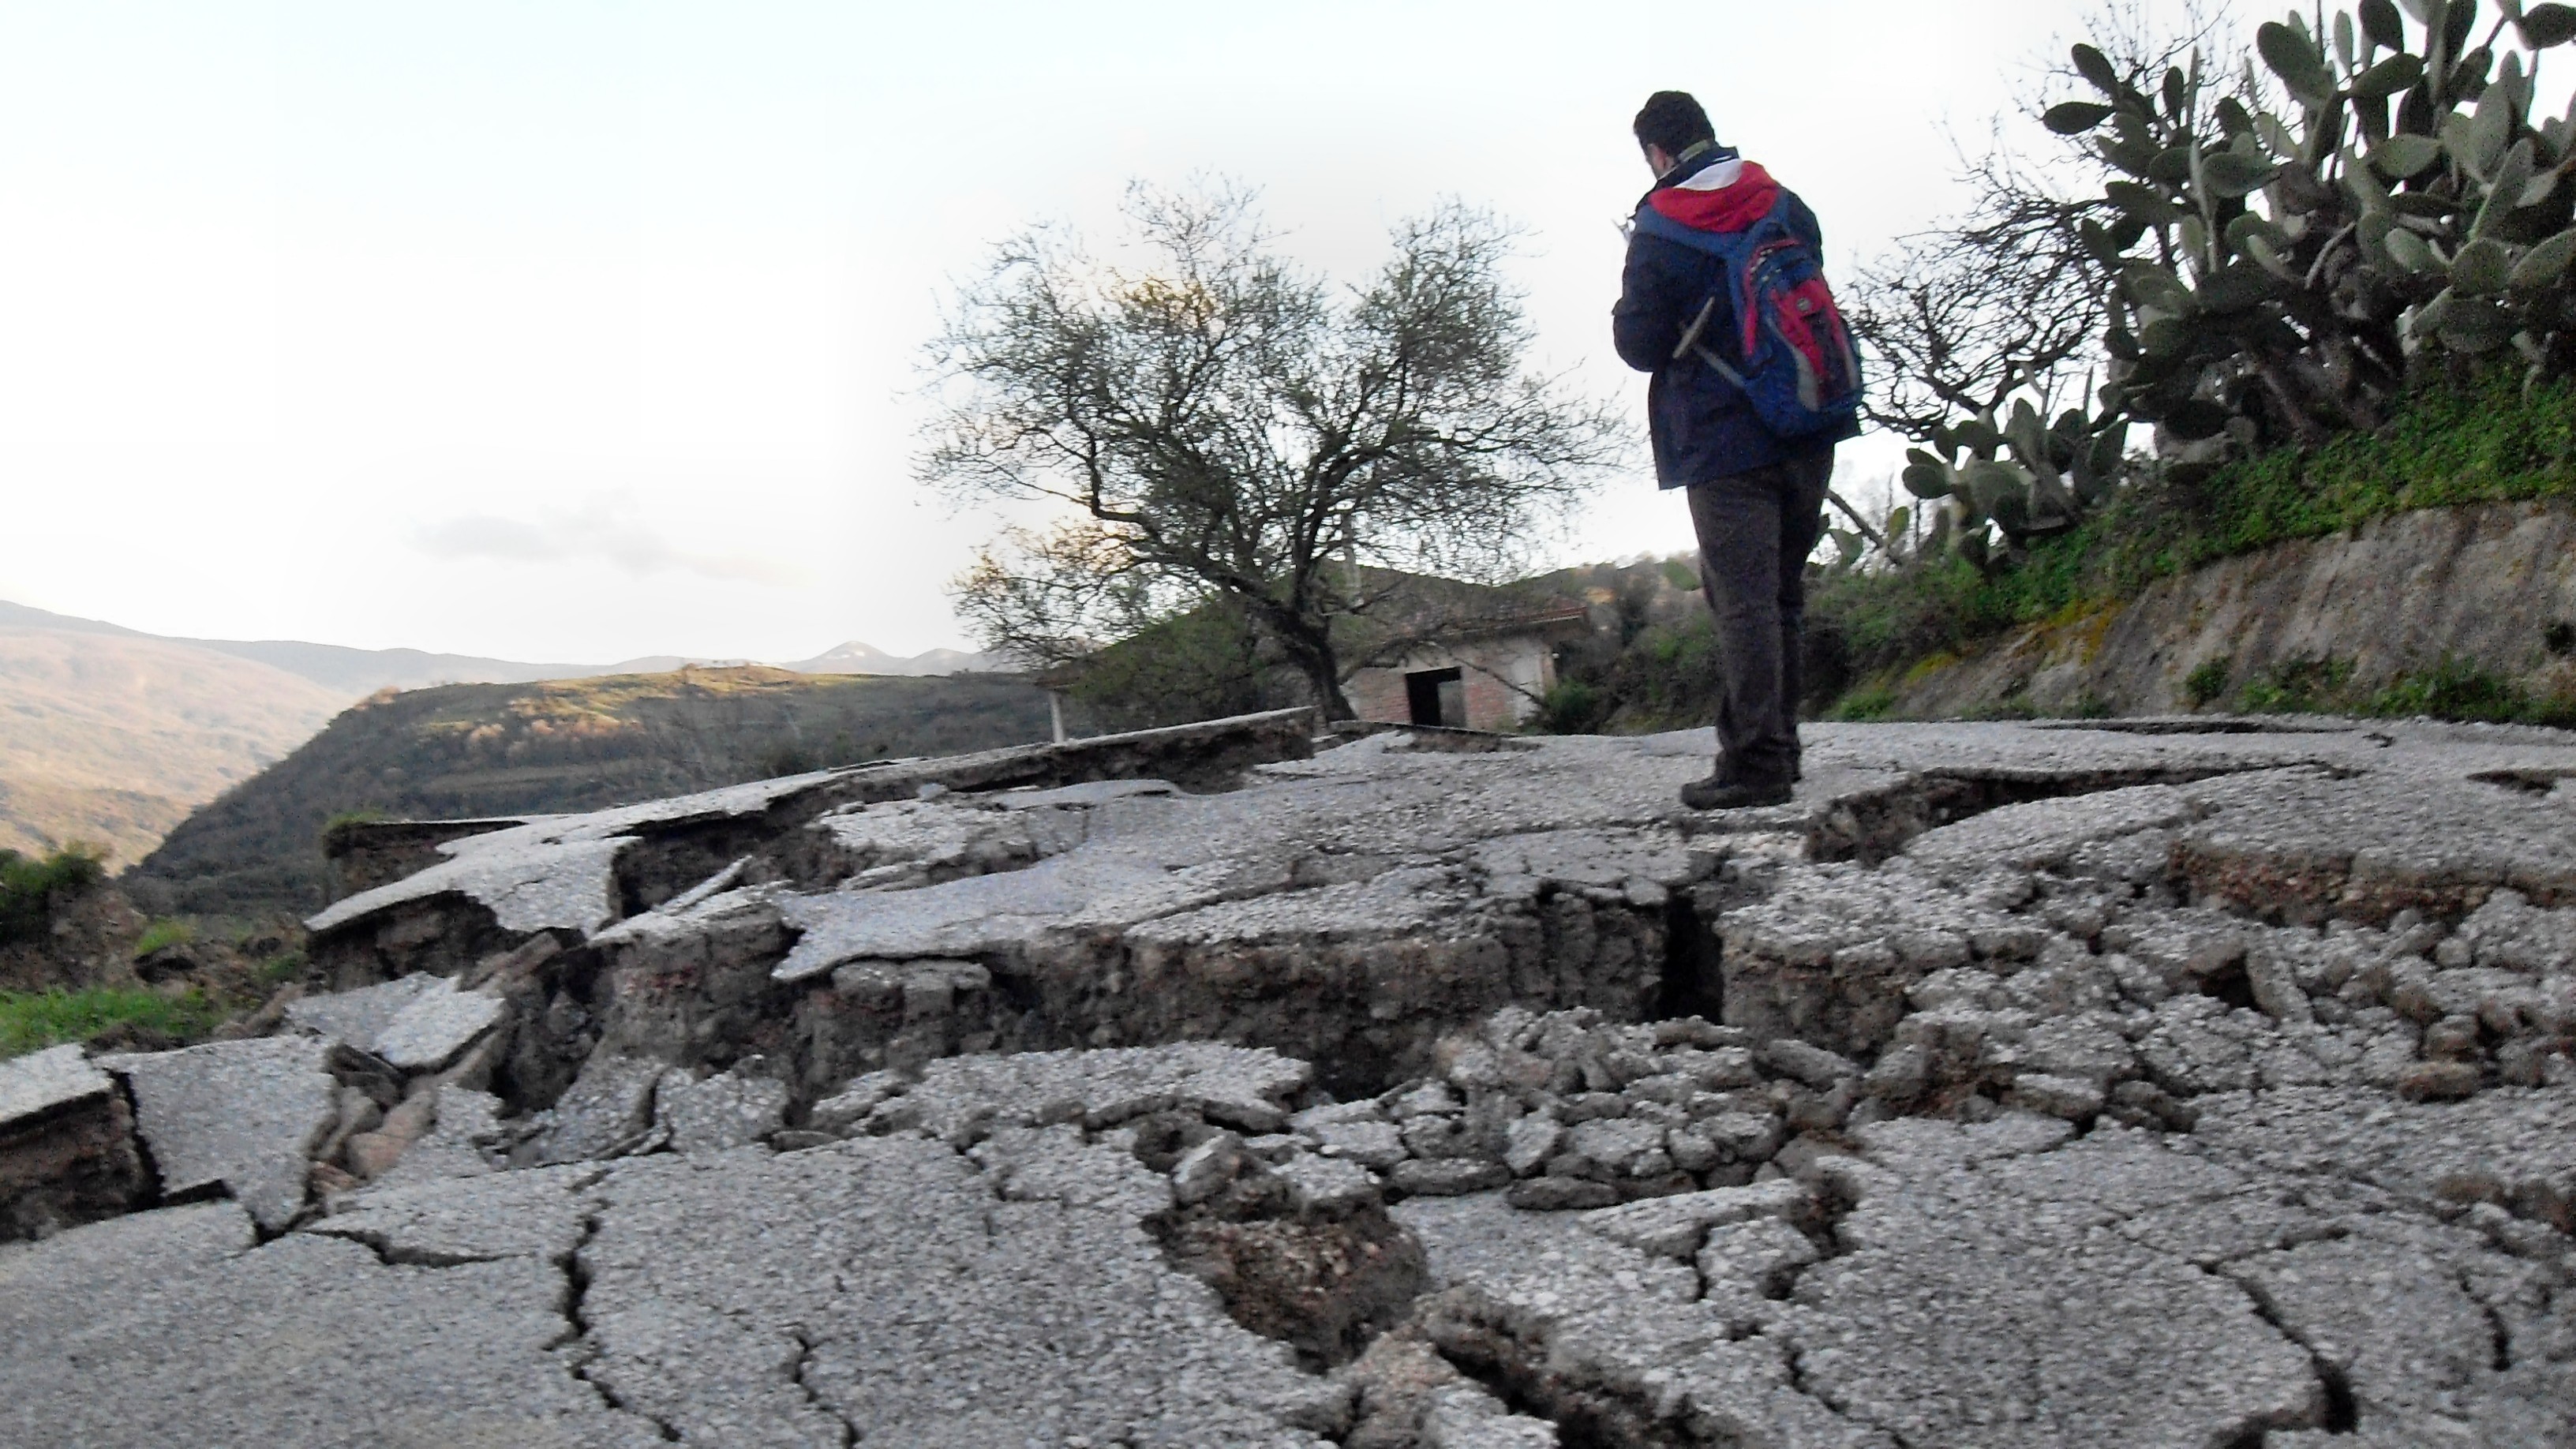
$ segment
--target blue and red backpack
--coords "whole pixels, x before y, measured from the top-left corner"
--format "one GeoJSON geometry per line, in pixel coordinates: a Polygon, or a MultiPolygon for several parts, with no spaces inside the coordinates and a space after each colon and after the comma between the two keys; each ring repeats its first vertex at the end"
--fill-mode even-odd
{"type": "Polygon", "coordinates": [[[1814,250],[1789,223],[1792,196],[1755,163],[1731,160],[1705,170],[1678,186],[1653,192],[1637,214],[1636,228],[1718,258],[1736,335],[1728,339],[1705,335],[1718,298],[1713,294],[1686,331],[1673,357],[1696,356],[1742,393],[1765,428],[1782,438],[1800,438],[1849,426],[1858,415],[1862,389],[1857,353],[1814,250]],[[1720,355],[1730,343],[1737,360],[1720,355]]]}

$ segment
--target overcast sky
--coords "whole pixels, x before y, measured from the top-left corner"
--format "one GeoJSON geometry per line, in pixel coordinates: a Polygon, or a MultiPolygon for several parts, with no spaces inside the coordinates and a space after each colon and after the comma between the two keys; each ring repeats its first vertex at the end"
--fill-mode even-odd
{"type": "MultiPolygon", "coordinates": [[[[1768,164],[1821,214],[1837,272],[1953,205],[1954,136],[1972,141],[2073,33],[2076,0],[1813,0],[1805,5],[1548,3],[1162,4],[571,3],[5,3],[0,29],[0,598],[177,635],[306,639],[572,662],[672,652],[791,660],[854,637],[900,653],[965,643],[944,587],[998,520],[951,510],[912,481],[921,350],[945,290],[1013,228],[1046,217],[1106,228],[1126,182],[1219,173],[1256,185],[1293,253],[1354,280],[1376,263],[1388,223],[1454,195],[1509,215],[1531,233],[1519,268],[1545,359],[1634,408],[1644,388],[1607,346],[1624,216],[1646,181],[1624,127],[1650,89],[1697,91],[1726,139],[1768,164]]],[[[1609,480],[1555,555],[1568,562],[1688,547],[1685,512],[1642,473],[1609,480]]],[[[1876,475],[1892,456],[1884,440],[1847,449],[1848,467],[1876,475]]]]}

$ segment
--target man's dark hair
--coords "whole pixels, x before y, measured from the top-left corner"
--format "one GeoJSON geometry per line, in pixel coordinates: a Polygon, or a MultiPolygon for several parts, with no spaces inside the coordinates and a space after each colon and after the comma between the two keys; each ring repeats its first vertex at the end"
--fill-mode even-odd
{"type": "Polygon", "coordinates": [[[1633,130],[1640,147],[1655,146],[1677,156],[1694,144],[1715,139],[1713,127],[1703,107],[1689,93],[1678,91],[1660,91],[1651,95],[1633,122],[1633,130]]]}

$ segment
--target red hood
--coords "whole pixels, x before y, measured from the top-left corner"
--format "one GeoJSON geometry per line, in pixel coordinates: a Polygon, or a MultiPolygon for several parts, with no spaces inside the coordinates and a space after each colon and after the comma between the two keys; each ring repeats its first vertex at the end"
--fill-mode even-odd
{"type": "Polygon", "coordinates": [[[1646,199],[1656,212],[1670,220],[1703,232],[1732,232],[1747,229],[1775,206],[1781,189],[1762,166],[1748,161],[1722,161],[1704,168],[1678,184],[1653,190],[1646,199]]]}

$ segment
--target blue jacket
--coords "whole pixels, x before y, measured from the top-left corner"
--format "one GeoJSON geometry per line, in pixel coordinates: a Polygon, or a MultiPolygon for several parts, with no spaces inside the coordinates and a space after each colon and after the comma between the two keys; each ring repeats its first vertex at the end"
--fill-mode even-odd
{"type": "Polygon", "coordinates": [[[1820,436],[1784,440],[1767,431],[1737,388],[1695,357],[1672,357],[1685,331],[1711,297],[1717,300],[1702,337],[1722,339],[1733,335],[1733,314],[1717,257],[1655,233],[1649,219],[1707,230],[1736,230],[1786,197],[1789,225],[1821,256],[1821,229],[1805,204],[1731,149],[1716,147],[1679,166],[1641,200],[1625,263],[1622,295],[1613,312],[1614,343],[1629,366],[1652,374],[1648,398],[1651,442],[1659,486],[1674,489],[1775,464],[1858,434],[1858,424],[1820,436]]]}

